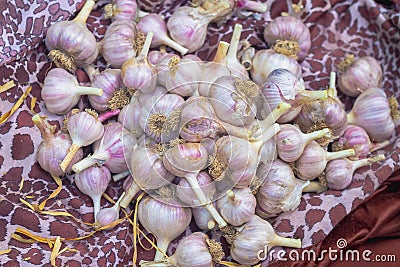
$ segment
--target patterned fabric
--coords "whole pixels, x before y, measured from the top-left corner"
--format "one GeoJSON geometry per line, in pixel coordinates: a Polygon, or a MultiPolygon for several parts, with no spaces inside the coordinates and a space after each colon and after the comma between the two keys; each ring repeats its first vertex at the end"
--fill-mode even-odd
{"type": "MultiPolygon", "coordinates": [[[[0,126],[0,250],[12,248],[11,252],[0,256],[0,266],[50,266],[50,248],[45,244],[25,244],[10,238],[16,228],[21,227],[43,237],[77,237],[90,233],[90,227],[79,224],[70,218],[36,214],[19,201],[21,197],[32,203],[39,203],[50,195],[57,187],[51,176],[40,168],[35,158],[35,152],[41,141],[40,133],[32,123],[31,101],[33,97],[38,98],[34,112],[47,116],[50,121],[59,126],[63,117],[50,114],[45,108],[40,93],[46,73],[54,66],[49,61],[43,39],[49,26],[57,21],[71,19],[83,5],[83,1],[73,0],[28,1],[14,0],[0,2],[0,84],[13,79],[18,86],[0,94],[0,115],[9,110],[28,87],[32,84],[32,90],[23,104],[7,122],[0,126]],[[22,178],[24,182],[21,191],[20,186],[22,178]]],[[[311,51],[301,65],[307,89],[317,90],[328,87],[330,73],[346,54],[352,53],[359,57],[367,55],[375,57],[383,68],[383,87],[389,96],[393,95],[399,100],[400,32],[399,5],[389,1],[381,4],[371,0],[344,1],[336,0],[304,0],[303,4],[305,8],[302,18],[310,30],[312,41],[311,51]]],[[[321,194],[305,194],[298,209],[281,215],[272,221],[278,234],[289,237],[301,238],[304,247],[318,243],[352,210],[356,207],[394,172],[399,169],[399,147],[398,129],[391,139],[391,144],[383,150],[387,158],[384,162],[361,168],[355,173],[353,181],[349,188],[341,192],[330,190],[321,194]]],[[[64,252],[57,259],[56,266],[131,266],[133,251],[132,227],[126,221],[111,230],[100,232],[89,238],[79,241],[63,242],[67,247],[76,249],[80,252],[64,252]]],[[[285,1],[266,0],[268,11],[259,17],[253,16],[243,19],[231,19],[222,25],[210,25],[204,47],[195,54],[204,60],[212,59],[219,40],[229,41],[235,22],[243,25],[242,39],[247,39],[257,49],[267,48],[262,37],[263,27],[287,8],[285,1]]],[[[56,198],[48,201],[46,210],[67,211],[83,221],[93,222],[92,203],[89,197],[80,193],[74,184],[72,176],[63,177],[63,189],[56,198]]],[[[100,41],[110,21],[103,18],[102,7],[109,1],[98,1],[88,20],[88,27],[100,41]]],[[[168,18],[176,7],[186,5],[188,1],[147,1],[139,1],[142,9],[161,14],[168,18]]],[[[116,200],[122,191],[122,182],[110,184],[107,193],[116,200]]],[[[139,259],[151,259],[154,254],[139,247],[139,259]]],[[[351,106],[352,99],[339,95],[348,110],[351,106]]],[[[105,67],[104,60],[99,58],[95,65],[105,67]]],[[[198,229],[192,225],[184,235],[198,229]]],[[[168,249],[172,254],[178,239],[168,249]]],[[[111,205],[103,198],[102,207],[111,205]]],[[[219,233],[212,233],[212,237],[219,238],[219,233]]]]}

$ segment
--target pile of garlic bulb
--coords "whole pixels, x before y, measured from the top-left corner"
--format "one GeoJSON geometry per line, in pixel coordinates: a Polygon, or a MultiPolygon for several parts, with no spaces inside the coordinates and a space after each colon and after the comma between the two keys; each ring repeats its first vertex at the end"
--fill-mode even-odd
{"type": "Polygon", "coordinates": [[[301,248],[301,240],[277,236],[269,220],[284,212],[293,211],[298,207],[303,193],[347,189],[357,168],[386,159],[384,155],[371,153],[387,145],[399,118],[395,98],[388,99],[382,89],[382,73],[379,63],[373,57],[348,57],[339,65],[338,86],[341,92],[356,98],[352,110],[348,113],[337,96],[336,74],[332,73],[326,90],[306,91],[301,64],[312,46],[308,27],[299,19],[291,15],[280,16],[264,26],[263,38],[270,48],[258,51],[241,41],[242,26],[236,23],[230,43],[220,41],[213,61],[204,61],[192,54],[204,45],[208,23],[224,23],[234,14],[249,14],[266,11],[265,4],[254,1],[193,1],[192,5],[177,8],[167,22],[159,15],[140,12],[135,0],[113,0],[105,9],[112,20],[102,40],[96,44],[92,34],[86,27],[86,19],[94,5],[94,0],[88,0],[74,21],[54,23],[48,30],[46,42],[50,58],[58,66],[47,73],[42,90],[42,97],[48,111],[65,117],[63,130],[58,132],[38,114],[32,119],[42,133],[43,141],[37,152],[37,161],[43,169],[57,176],[74,173],[75,183],[79,190],[93,199],[95,223],[101,226],[108,225],[119,218],[120,208],[132,207],[140,191],[146,192],[138,205],[138,218],[142,226],[156,237],[158,250],[153,262],[141,262],[141,266],[190,266],[213,266],[223,259],[221,247],[204,233],[220,230],[230,245],[231,258],[242,265],[253,265],[261,261],[257,253],[266,247],[283,246],[301,248]],[[112,180],[123,180],[124,193],[113,208],[101,208],[100,199],[112,180]],[[181,235],[190,224],[192,216],[200,231],[181,239],[174,255],[166,255],[170,242],[181,235]],[[82,68],[90,79],[91,86],[81,86],[74,75],[76,68],[82,68]],[[93,62],[100,54],[109,66],[103,70],[94,69],[93,62]],[[88,95],[90,107],[84,110],[74,109],[83,95],[88,95]],[[81,147],[92,146],[92,153],[85,158],[81,147]]]}

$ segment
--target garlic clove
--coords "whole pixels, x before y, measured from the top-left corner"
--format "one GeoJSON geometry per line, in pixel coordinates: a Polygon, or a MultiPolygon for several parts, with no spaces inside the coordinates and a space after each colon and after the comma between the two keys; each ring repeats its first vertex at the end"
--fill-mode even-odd
{"type": "MultiPolygon", "coordinates": [[[[120,203],[120,202],[124,196],[125,192],[124,192],[113,206],[109,208],[104,208],[102,209],[97,213],[96,220],[100,227],[103,227],[111,224],[119,219],[120,203]]],[[[103,228],[106,229],[110,229],[114,226],[109,226],[108,228],[103,228]]]]}

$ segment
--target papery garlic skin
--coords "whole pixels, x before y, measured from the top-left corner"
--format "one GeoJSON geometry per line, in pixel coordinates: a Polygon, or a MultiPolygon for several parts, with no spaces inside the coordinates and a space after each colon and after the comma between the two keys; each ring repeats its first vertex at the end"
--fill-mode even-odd
{"type": "Polygon", "coordinates": [[[264,28],[264,34],[263,32],[264,39],[270,47],[274,45],[277,40],[296,42],[299,47],[299,51],[291,54],[293,57],[301,61],[306,57],[311,47],[311,39],[310,32],[307,26],[300,20],[296,18],[291,16],[281,17],[276,18],[264,28]]]}
{"type": "MultiPolygon", "coordinates": [[[[176,201],[171,200],[170,203],[165,203],[150,197],[146,197],[140,201],[138,208],[138,218],[140,222],[146,230],[156,236],[158,248],[163,252],[166,253],[170,242],[184,232],[189,225],[192,217],[191,209],[183,207],[176,201]]],[[[156,253],[155,260],[159,260],[164,257],[158,250],[156,253]]]]}
{"type": "Polygon", "coordinates": [[[163,164],[162,159],[163,158],[154,146],[142,146],[138,146],[132,151],[130,163],[130,169],[133,177],[136,183],[143,189],[157,189],[164,186],[169,184],[173,180],[175,176],[166,170],[163,164]]]}
{"type": "Polygon", "coordinates": [[[234,226],[239,226],[245,223],[250,220],[255,213],[256,205],[256,199],[248,187],[242,188],[235,188],[221,198],[217,200],[217,206],[223,218],[230,224],[234,226]]]}
{"type": "Polygon", "coordinates": [[[257,52],[254,56],[252,60],[252,64],[253,66],[251,70],[251,75],[252,79],[258,86],[262,86],[266,81],[269,74],[274,70],[280,68],[286,69],[293,73],[296,77],[300,77],[302,73],[301,67],[298,62],[294,59],[290,57],[280,54],[271,49],[264,49],[266,50],[261,50],[257,52]]]}
{"type": "Polygon", "coordinates": [[[138,30],[136,24],[132,22],[123,20],[118,20],[111,23],[108,27],[105,34],[103,39],[100,44],[100,50],[103,57],[108,64],[116,68],[120,68],[124,62],[130,58],[135,57],[137,53],[137,49],[135,41],[138,34],[138,30]]]}
{"type": "Polygon", "coordinates": [[[291,168],[287,163],[277,159],[272,164],[262,165],[258,166],[257,174],[260,178],[262,177],[263,181],[256,194],[257,204],[256,214],[265,219],[275,217],[281,213],[294,210],[299,206],[301,199],[303,188],[307,186],[309,182],[305,182],[300,180],[295,177],[291,168]]]}
{"type": "Polygon", "coordinates": [[[96,3],[92,0],[87,0],[84,6],[74,20],[70,21],[63,21],[54,23],[47,31],[45,40],[46,48],[50,51],[49,56],[56,64],[59,67],[61,67],[70,71],[74,71],[78,67],[82,67],[90,64],[95,61],[99,52],[96,40],[93,34],[86,28],[86,19],[96,3]]]}
{"type": "Polygon", "coordinates": [[[347,115],[349,124],[357,125],[365,129],[372,140],[376,142],[381,142],[390,138],[394,132],[395,124],[391,108],[392,108],[383,89],[378,88],[370,88],[358,96],[351,111],[347,115]]]}
{"type": "Polygon", "coordinates": [[[124,86],[122,82],[121,75],[121,71],[118,69],[106,69],[106,70],[97,75],[94,76],[91,82],[92,87],[101,88],[103,92],[102,96],[88,95],[88,99],[91,105],[91,107],[98,111],[102,112],[107,110],[110,106],[110,101],[117,90],[123,88],[124,86]]]}
{"type": "Polygon", "coordinates": [[[61,68],[54,68],[49,71],[44,81],[44,85],[41,91],[41,95],[45,103],[47,110],[53,113],[58,114],[65,114],[69,112],[79,101],[81,95],[92,94],[100,96],[103,94],[103,90],[98,88],[86,87],[80,86],[76,78],[65,70],[61,68]]]}
{"type": "Polygon", "coordinates": [[[338,77],[338,86],[341,92],[347,95],[352,97],[356,97],[366,90],[370,88],[374,88],[381,87],[382,83],[382,70],[380,65],[378,61],[374,58],[369,56],[365,56],[357,59],[341,73],[338,77]]]}
{"type": "Polygon", "coordinates": [[[244,226],[236,236],[232,244],[230,251],[231,257],[240,264],[251,266],[255,265],[260,261],[259,254],[260,251],[265,251],[266,247],[269,252],[272,247],[281,245],[286,246],[300,248],[301,246],[301,241],[297,239],[284,238],[277,235],[276,234],[271,224],[255,215],[244,226]]]}
{"type": "Polygon", "coordinates": [[[201,68],[201,64],[200,60],[194,60],[190,57],[186,56],[176,64],[169,64],[168,72],[166,75],[165,85],[168,92],[173,93],[179,95],[183,97],[187,97],[195,95],[198,95],[198,82],[200,79],[202,73],[201,68]]]}

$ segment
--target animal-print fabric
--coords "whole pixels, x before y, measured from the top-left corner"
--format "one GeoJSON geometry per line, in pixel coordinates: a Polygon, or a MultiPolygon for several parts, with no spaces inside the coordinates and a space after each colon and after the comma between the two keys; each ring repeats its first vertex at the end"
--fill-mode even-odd
{"type": "MultiPolygon", "coordinates": [[[[33,112],[47,116],[52,123],[60,126],[62,118],[49,113],[44,106],[40,92],[47,71],[54,66],[49,62],[43,40],[48,26],[58,21],[71,19],[84,3],[78,0],[30,1],[15,0],[0,2],[1,37],[0,42],[0,83],[14,80],[17,86],[0,94],[0,114],[7,112],[31,84],[33,89],[23,104],[7,122],[0,126],[0,250],[12,248],[11,252],[0,256],[0,266],[50,266],[50,249],[48,245],[39,243],[25,244],[10,238],[16,228],[21,227],[43,237],[76,237],[85,235],[91,231],[90,227],[79,224],[67,217],[57,217],[35,214],[19,201],[20,197],[32,203],[39,203],[51,194],[57,187],[51,176],[40,168],[35,159],[35,152],[41,141],[40,134],[31,121],[31,100],[34,96],[38,100],[33,112]],[[20,186],[22,178],[24,182],[21,191],[20,186]]],[[[305,9],[302,18],[311,31],[312,45],[310,53],[302,63],[303,75],[308,89],[318,90],[327,87],[330,71],[336,70],[336,65],[347,54],[352,53],[358,57],[368,55],[375,57],[383,68],[383,86],[389,96],[393,95],[399,100],[400,32],[399,5],[390,1],[380,4],[371,0],[343,1],[335,0],[303,1],[305,9]]],[[[315,244],[322,240],[343,217],[356,207],[399,167],[399,128],[391,139],[391,144],[383,150],[387,158],[384,162],[361,168],[355,173],[353,182],[349,188],[340,192],[331,190],[321,194],[305,194],[298,209],[281,215],[272,221],[277,233],[283,236],[301,238],[304,247],[315,244]]],[[[80,252],[64,252],[57,259],[56,266],[131,266],[133,253],[132,230],[129,223],[125,222],[111,230],[100,232],[89,238],[81,241],[63,242],[63,246],[76,249],[80,252]]],[[[204,47],[195,54],[206,60],[212,58],[219,40],[229,41],[234,23],[239,22],[243,25],[242,39],[247,39],[257,49],[267,48],[262,37],[263,26],[288,8],[285,1],[267,0],[268,11],[260,16],[251,16],[244,19],[231,19],[221,26],[210,25],[204,47]]],[[[83,221],[93,221],[91,200],[88,196],[81,194],[74,185],[72,176],[63,177],[63,189],[56,198],[48,201],[46,210],[67,211],[83,221]]],[[[108,1],[98,1],[94,10],[88,20],[88,26],[100,41],[110,21],[103,18],[102,8],[108,1]]],[[[188,1],[146,1],[139,2],[142,9],[159,13],[167,19],[176,6],[186,5],[188,1]]],[[[121,182],[111,184],[107,193],[116,200],[121,193],[121,182]]],[[[155,254],[139,247],[139,259],[150,259],[155,254]]],[[[339,95],[349,109],[353,100],[339,95]]],[[[100,58],[95,64],[104,67],[104,61],[100,58]]],[[[172,253],[179,238],[168,249],[172,253]]],[[[184,235],[197,229],[192,225],[184,235]]],[[[212,237],[219,238],[219,233],[212,233],[212,237]]],[[[103,199],[102,206],[111,205],[103,199]]]]}

